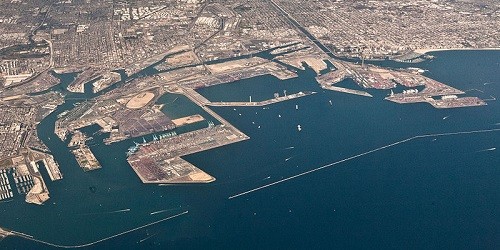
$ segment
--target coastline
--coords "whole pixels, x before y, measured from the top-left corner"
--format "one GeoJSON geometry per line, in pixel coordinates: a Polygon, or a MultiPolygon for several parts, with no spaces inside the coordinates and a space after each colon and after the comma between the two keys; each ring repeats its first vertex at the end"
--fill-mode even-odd
{"type": "Polygon", "coordinates": [[[500,47],[492,47],[490,48],[440,48],[434,48],[436,49],[428,48],[418,49],[414,50],[415,53],[424,54],[431,52],[444,51],[461,51],[474,50],[478,51],[483,50],[500,50],[500,47]]]}

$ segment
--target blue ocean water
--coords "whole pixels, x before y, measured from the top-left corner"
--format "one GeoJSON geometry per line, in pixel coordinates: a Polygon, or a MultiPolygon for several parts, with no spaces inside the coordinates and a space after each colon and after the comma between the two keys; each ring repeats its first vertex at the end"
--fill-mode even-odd
{"type": "MultiPolygon", "coordinates": [[[[251,94],[254,101],[271,98],[273,93],[285,90],[289,93],[307,90],[319,92],[314,95],[272,105],[267,110],[260,107],[235,108],[217,107],[213,109],[249,136],[250,140],[185,157],[189,161],[217,178],[216,182],[204,185],[183,185],[165,186],[143,185],[125,161],[125,152],[132,142],[126,141],[110,146],[96,145],[92,147],[103,168],[99,171],[84,173],[52,131],[55,114],[42,123],[38,131],[51,139],[49,145],[60,162],[64,180],[48,184],[52,198],[43,207],[26,204],[20,198],[8,203],[0,203],[1,226],[32,235],[38,239],[62,245],[78,245],[101,239],[188,210],[188,214],[97,244],[91,248],[116,247],[132,249],[145,248],[414,248],[498,248],[500,244],[500,217],[498,210],[500,203],[500,132],[418,138],[232,199],[228,197],[417,135],[500,128],[499,101],[488,101],[488,106],[445,110],[434,109],[428,104],[401,105],[382,100],[388,92],[371,90],[374,99],[321,90],[317,85],[311,69],[299,72],[299,78],[281,81],[269,76],[259,77],[198,90],[209,99],[215,101],[246,101],[251,94]]],[[[418,67],[429,70],[426,74],[432,78],[486,99],[500,96],[500,51],[449,51],[433,53],[436,59],[414,65],[389,62],[378,62],[390,67],[418,67]]],[[[0,242],[0,248],[51,248],[42,244],[10,236],[0,242]]],[[[191,106],[182,112],[182,105],[175,106],[175,96],[166,96],[164,112],[180,116],[199,111],[191,106]]]]}

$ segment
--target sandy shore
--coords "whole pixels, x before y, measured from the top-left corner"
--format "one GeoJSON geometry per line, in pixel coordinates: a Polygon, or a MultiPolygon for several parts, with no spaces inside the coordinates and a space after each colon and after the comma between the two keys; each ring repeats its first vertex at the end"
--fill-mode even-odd
{"type": "Polygon", "coordinates": [[[430,53],[428,52],[444,51],[461,50],[500,50],[500,48],[456,48],[438,49],[439,48],[433,49],[429,48],[426,48],[422,49],[418,49],[413,51],[420,54],[430,53]]]}

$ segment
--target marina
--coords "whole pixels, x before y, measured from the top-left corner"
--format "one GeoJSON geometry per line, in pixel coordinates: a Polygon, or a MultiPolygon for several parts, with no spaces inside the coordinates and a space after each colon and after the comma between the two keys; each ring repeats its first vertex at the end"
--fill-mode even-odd
{"type": "Polygon", "coordinates": [[[7,175],[10,171],[7,169],[4,169],[0,170],[0,201],[9,199],[13,198],[14,194],[13,194],[9,179],[7,176],[7,175]]]}

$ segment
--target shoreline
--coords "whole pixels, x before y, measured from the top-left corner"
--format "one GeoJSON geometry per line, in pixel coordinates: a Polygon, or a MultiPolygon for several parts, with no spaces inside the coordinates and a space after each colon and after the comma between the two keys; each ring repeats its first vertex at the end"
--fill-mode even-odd
{"type": "Polygon", "coordinates": [[[429,48],[426,48],[413,50],[415,53],[424,54],[431,52],[446,51],[460,51],[477,50],[477,51],[484,50],[500,50],[500,47],[493,47],[489,48],[440,48],[433,49],[429,48]]]}

